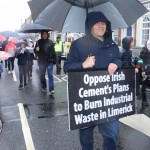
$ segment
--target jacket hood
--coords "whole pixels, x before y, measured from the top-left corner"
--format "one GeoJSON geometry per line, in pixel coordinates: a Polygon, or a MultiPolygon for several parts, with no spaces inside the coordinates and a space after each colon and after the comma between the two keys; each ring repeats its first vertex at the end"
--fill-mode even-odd
{"type": "Polygon", "coordinates": [[[88,35],[92,34],[91,33],[91,29],[93,26],[94,25],[99,22],[106,22],[107,26],[106,28],[106,32],[104,36],[104,37],[108,36],[112,36],[111,23],[110,22],[102,12],[92,12],[88,13],[85,23],[85,33],[88,35]]]}
{"type": "Polygon", "coordinates": [[[124,37],[122,41],[122,47],[127,51],[129,51],[131,47],[131,43],[133,42],[133,38],[129,36],[125,37],[124,37]]]}

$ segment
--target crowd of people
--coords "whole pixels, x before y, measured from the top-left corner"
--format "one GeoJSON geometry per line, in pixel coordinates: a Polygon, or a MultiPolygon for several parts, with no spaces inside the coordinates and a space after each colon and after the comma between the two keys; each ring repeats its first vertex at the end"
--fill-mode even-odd
{"type": "Polygon", "coordinates": [[[148,40],[144,47],[142,49],[140,53],[139,57],[134,57],[131,50],[133,42],[133,38],[130,36],[126,36],[128,37],[124,37],[122,41],[122,48],[120,50],[120,59],[121,57],[123,67],[131,67],[129,66],[135,67],[136,79],[136,96],[142,95],[142,106],[149,106],[149,102],[148,102],[146,94],[146,90],[150,84],[150,50],[150,40],[148,40]]]}
{"type": "MultiPolygon", "coordinates": [[[[41,37],[40,39],[36,41],[35,46],[32,40],[28,40],[26,39],[22,40],[19,42],[14,44],[11,39],[7,38],[6,39],[3,43],[2,46],[2,51],[6,51],[5,52],[10,54],[9,58],[3,62],[5,66],[8,70],[8,74],[10,74],[14,72],[14,62],[17,58],[17,62],[19,74],[19,79],[20,83],[18,87],[19,90],[23,89],[28,87],[28,81],[32,76],[33,60],[37,60],[38,64],[40,79],[41,84],[42,88],[41,91],[46,93],[47,89],[47,82],[45,76],[47,72],[48,78],[48,87],[49,95],[53,95],[55,93],[54,88],[53,69],[53,65],[57,64],[56,65],[58,70],[62,69],[61,68],[61,55],[63,51],[63,44],[60,38],[61,37],[57,37],[56,43],[49,39],[49,35],[48,31],[44,30],[41,33],[41,37]]],[[[1,74],[0,72],[0,76],[1,78],[1,74]]]]}
{"type": "MultiPolygon", "coordinates": [[[[34,45],[31,39],[30,41],[26,40],[22,40],[17,43],[15,43],[10,39],[12,38],[6,38],[6,39],[2,44],[2,48],[1,50],[9,54],[10,56],[9,58],[4,61],[1,61],[2,64],[3,62],[5,67],[8,71],[8,74],[10,74],[14,72],[14,62],[16,58],[17,60],[19,75],[19,79],[20,83],[18,89],[20,90],[24,87],[28,87],[27,80],[29,78],[32,76],[32,70],[33,60],[35,59],[34,56],[33,50],[31,52],[30,49],[31,48],[33,49],[34,45]]],[[[3,69],[4,71],[4,68],[3,69]]]]}

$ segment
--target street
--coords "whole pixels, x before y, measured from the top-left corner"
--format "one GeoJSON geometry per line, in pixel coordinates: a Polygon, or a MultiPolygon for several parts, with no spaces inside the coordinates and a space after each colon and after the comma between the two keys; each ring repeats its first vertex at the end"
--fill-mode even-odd
{"type": "Polygon", "coordinates": [[[1,106],[1,112],[2,120],[4,121],[3,128],[0,141],[1,145],[0,149],[7,150],[25,150],[27,146],[34,145],[35,150],[57,150],[62,149],[62,145],[66,150],[74,149],[78,149],[79,145],[78,142],[78,138],[77,131],[72,132],[68,132],[69,127],[68,126],[67,97],[66,92],[67,88],[66,83],[66,79],[65,75],[58,75],[54,77],[55,83],[55,98],[48,96],[48,92],[46,93],[42,93],[39,81],[36,60],[35,65],[33,71],[33,76],[31,80],[29,80],[29,87],[22,90],[18,90],[19,83],[18,74],[18,69],[15,61],[15,73],[8,75],[7,73],[7,69],[3,72],[2,77],[0,81],[1,94],[0,98],[1,106]],[[28,122],[24,123],[24,121],[26,118],[28,122]],[[21,115],[25,112],[25,116],[21,115]],[[27,132],[29,128],[30,132],[27,132]],[[28,141],[29,138],[32,141],[28,141]]]}
{"type": "MultiPolygon", "coordinates": [[[[67,89],[67,76],[61,71],[60,73],[56,73],[56,69],[54,68],[55,93],[54,97],[49,97],[48,93],[42,93],[40,84],[39,80],[39,76],[37,68],[37,63],[38,62],[34,61],[33,74],[32,78],[28,80],[29,87],[18,91],[19,79],[17,62],[15,60],[15,72],[8,75],[7,69],[5,69],[0,80],[0,96],[1,112],[1,116],[3,123],[3,129],[0,135],[0,150],[81,150],[78,134],[78,130],[70,131],[69,130],[68,116],[67,89]]],[[[149,150],[150,146],[149,137],[143,133],[129,127],[123,123],[121,123],[118,150],[149,150]],[[137,142],[137,144],[133,144],[133,142],[137,142]]],[[[98,133],[97,128],[95,128],[94,137],[95,139],[94,150],[102,150],[102,136],[98,133]]],[[[150,107],[142,108],[141,105],[141,97],[137,97],[137,113],[145,114],[146,116],[150,117],[150,107]]],[[[148,132],[150,133],[150,129],[148,132]]]]}

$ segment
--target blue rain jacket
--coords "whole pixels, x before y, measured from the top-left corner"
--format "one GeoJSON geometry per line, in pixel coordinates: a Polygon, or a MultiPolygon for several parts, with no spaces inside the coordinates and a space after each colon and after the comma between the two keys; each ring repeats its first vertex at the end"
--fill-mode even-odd
{"type": "Polygon", "coordinates": [[[107,19],[101,12],[91,12],[93,13],[89,13],[87,18],[85,22],[85,29],[86,35],[83,37],[75,41],[71,44],[71,47],[68,55],[66,60],[64,64],[64,72],[66,73],[68,70],[73,69],[82,69],[82,64],[86,59],[89,55],[91,55],[95,56],[96,60],[94,68],[98,68],[107,69],[109,64],[111,63],[115,63],[119,68],[122,66],[122,63],[120,58],[119,49],[117,45],[112,39],[111,23],[107,19]],[[103,42],[99,40],[91,35],[91,29],[95,23],[100,22],[101,21],[105,21],[107,24],[107,31],[105,35],[104,36],[104,40],[103,42]]]}

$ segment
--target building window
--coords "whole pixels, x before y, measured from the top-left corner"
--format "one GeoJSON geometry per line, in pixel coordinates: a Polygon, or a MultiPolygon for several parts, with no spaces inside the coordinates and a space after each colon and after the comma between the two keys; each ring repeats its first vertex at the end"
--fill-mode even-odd
{"type": "Polygon", "coordinates": [[[146,41],[150,38],[150,16],[144,16],[143,18],[142,31],[142,45],[145,45],[146,41]]]}
{"type": "Polygon", "coordinates": [[[114,42],[118,44],[118,29],[117,29],[113,31],[113,38],[114,42]]]}

